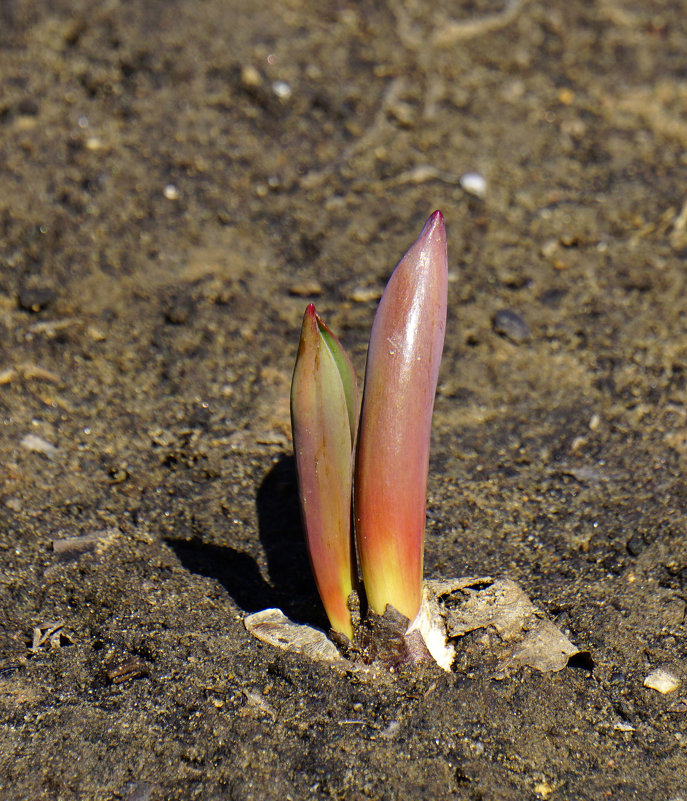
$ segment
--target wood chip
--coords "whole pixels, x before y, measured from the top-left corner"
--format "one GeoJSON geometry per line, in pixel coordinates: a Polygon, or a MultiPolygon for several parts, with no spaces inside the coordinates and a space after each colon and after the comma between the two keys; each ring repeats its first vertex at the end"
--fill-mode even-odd
{"type": "Polygon", "coordinates": [[[145,663],[133,657],[115,666],[106,669],[106,676],[109,682],[113,684],[118,684],[135,679],[145,677],[149,675],[148,669],[145,663]]]}

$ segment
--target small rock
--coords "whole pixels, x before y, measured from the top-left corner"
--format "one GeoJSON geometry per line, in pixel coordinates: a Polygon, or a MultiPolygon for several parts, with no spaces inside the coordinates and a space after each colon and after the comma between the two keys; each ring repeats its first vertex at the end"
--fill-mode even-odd
{"type": "Polygon", "coordinates": [[[45,455],[46,457],[51,458],[55,457],[59,450],[53,445],[35,434],[26,434],[20,442],[20,445],[27,450],[45,455]]]}
{"type": "Polygon", "coordinates": [[[558,240],[554,238],[550,238],[545,241],[542,245],[540,251],[541,255],[547,258],[551,258],[555,255],[559,248],[559,244],[558,240]]]}
{"type": "Polygon", "coordinates": [[[289,100],[292,94],[292,89],[290,85],[284,81],[278,80],[272,83],[272,89],[279,99],[283,101],[289,100]]]}
{"type": "Polygon", "coordinates": [[[17,378],[18,372],[13,368],[8,368],[0,371],[0,385],[2,385],[10,383],[17,378]]]}
{"type": "Polygon", "coordinates": [[[244,87],[254,88],[260,85],[262,81],[261,76],[257,69],[251,65],[245,65],[241,71],[241,81],[244,87]]]}
{"type": "Polygon", "coordinates": [[[487,188],[487,183],[485,178],[480,173],[474,172],[467,172],[460,176],[459,182],[464,191],[481,199],[485,197],[487,188]]]}
{"type": "Polygon", "coordinates": [[[364,303],[379,299],[382,294],[382,290],[378,287],[361,287],[354,289],[350,296],[351,300],[357,303],[364,303]]]}
{"type": "Polygon", "coordinates": [[[522,317],[514,311],[510,309],[500,309],[494,316],[492,322],[494,331],[498,334],[510,340],[515,344],[520,344],[528,339],[531,333],[529,327],[522,317]]]}
{"type": "Polygon", "coordinates": [[[192,297],[182,294],[175,294],[167,300],[163,308],[164,317],[167,322],[173,325],[182,325],[187,322],[194,309],[194,302],[192,297]]]}
{"type": "Polygon", "coordinates": [[[658,668],[647,675],[643,683],[645,687],[656,690],[662,694],[667,694],[677,689],[680,685],[680,679],[670,670],[666,668],[658,668]]]}
{"type": "Polygon", "coordinates": [[[538,300],[543,305],[550,308],[558,308],[565,297],[567,293],[566,289],[558,287],[553,287],[546,290],[539,295],[538,300]]]}
{"type": "Polygon", "coordinates": [[[177,200],[180,195],[178,188],[174,184],[170,183],[165,186],[163,190],[163,194],[166,199],[171,200],[177,200]]]}
{"type": "Polygon", "coordinates": [[[553,787],[546,781],[540,781],[534,785],[534,792],[542,798],[546,799],[550,796],[553,791],[553,787]]]}
{"type": "Polygon", "coordinates": [[[645,545],[644,541],[641,535],[635,533],[630,539],[627,543],[626,547],[628,552],[631,556],[635,557],[639,556],[644,549],[645,545]]]}
{"type": "Polygon", "coordinates": [[[318,296],[322,294],[323,289],[320,283],[313,279],[294,284],[291,285],[288,289],[289,294],[294,296],[305,297],[318,296]]]}
{"type": "Polygon", "coordinates": [[[50,287],[39,287],[31,288],[25,287],[20,290],[18,298],[18,302],[21,309],[36,313],[50,305],[55,300],[55,291],[50,287]]]}

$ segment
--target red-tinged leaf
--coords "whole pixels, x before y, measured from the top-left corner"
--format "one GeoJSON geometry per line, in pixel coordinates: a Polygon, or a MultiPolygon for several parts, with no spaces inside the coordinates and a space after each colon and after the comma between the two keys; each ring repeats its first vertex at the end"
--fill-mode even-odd
{"type": "Polygon", "coordinates": [[[317,315],[314,305],[310,303],[305,312],[291,391],[291,417],[302,514],[310,558],[319,592],[333,629],[352,638],[352,625],[347,601],[354,584],[355,570],[351,531],[352,451],[355,441],[355,425],[357,417],[357,385],[352,365],[342,346],[317,315]]]}
{"type": "Polygon", "coordinates": [[[427,221],[420,236],[396,267],[381,298],[372,329],[367,361],[355,472],[354,506],[356,537],[367,598],[372,611],[382,615],[388,603],[413,622],[420,608],[423,565],[423,548],[431,420],[445,330],[448,277],[445,230],[442,214],[437,210],[427,221]]]}

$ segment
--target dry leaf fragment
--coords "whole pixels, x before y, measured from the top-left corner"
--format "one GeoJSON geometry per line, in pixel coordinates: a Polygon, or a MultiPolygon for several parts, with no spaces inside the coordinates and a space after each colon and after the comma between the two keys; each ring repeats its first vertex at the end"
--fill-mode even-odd
{"type": "Polygon", "coordinates": [[[116,529],[106,529],[89,534],[71,537],[56,539],[52,541],[53,552],[61,559],[66,560],[75,559],[85,553],[103,550],[107,547],[118,533],[116,529]]]}
{"type": "MultiPolygon", "coordinates": [[[[520,586],[508,579],[495,579],[491,577],[467,577],[458,579],[425,582],[423,608],[432,619],[436,628],[444,630],[448,644],[460,653],[466,647],[470,633],[483,634],[470,640],[470,647],[477,650],[477,659],[486,666],[493,678],[507,678],[525,665],[543,672],[557,672],[567,666],[574,657],[581,666],[591,669],[594,663],[589,652],[578,649],[530,600],[520,586]]],[[[278,609],[267,609],[244,618],[245,628],[258,639],[277,647],[356,670],[365,669],[363,665],[346,659],[325,633],[312,627],[293,623],[278,609]]],[[[442,669],[450,670],[452,665],[440,662],[442,669]]]]}
{"type": "Polygon", "coordinates": [[[447,637],[460,649],[460,638],[471,632],[482,630],[489,636],[484,638],[484,657],[492,664],[494,678],[504,678],[516,672],[520,667],[529,666],[544,672],[555,672],[564,668],[572,657],[579,655],[587,666],[592,666],[590,653],[577,649],[543,613],[535,607],[520,586],[509,579],[494,579],[490,577],[472,578],[427,582],[427,593],[435,597],[439,612],[446,620],[447,637]]]}
{"type": "Polygon", "coordinates": [[[244,624],[248,632],[261,641],[285,650],[303,654],[312,658],[332,662],[345,662],[344,658],[340,653],[335,644],[321,631],[310,626],[293,623],[280,609],[270,608],[250,615],[244,619],[244,624]]]}
{"type": "Polygon", "coordinates": [[[137,658],[132,657],[117,665],[106,668],[105,674],[109,682],[113,684],[119,684],[130,680],[148,676],[149,672],[146,664],[137,658]]]}
{"type": "Polygon", "coordinates": [[[53,650],[73,644],[73,638],[65,629],[63,620],[46,622],[42,623],[33,628],[33,634],[31,650],[37,652],[42,646],[48,646],[53,650]]]}

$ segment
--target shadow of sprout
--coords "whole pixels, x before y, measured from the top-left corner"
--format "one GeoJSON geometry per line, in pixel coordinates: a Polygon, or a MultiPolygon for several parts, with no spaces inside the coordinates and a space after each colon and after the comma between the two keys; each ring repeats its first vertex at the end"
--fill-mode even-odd
{"type": "Polygon", "coordinates": [[[260,538],[266,558],[268,573],[276,600],[273,604],[263,603],[261,607],[276,606],[296,622],[310,624],[328,630],[329,624],[321,604],[311,569],[300,512],[295,461],[292,456],[283,455],[275,462],[262,481],[257,494],[256,503],[260,538]]]}
{"type": "Polygon", "coordinates": [[[260,541],[266,558],[268,579],[264,577],[257,561],[250,554],[231,547],[205,543],[198,536],[188,540],[165,539],[185,568],[192,572],[214,579],[222,585],[244,612],[251,613],[270,607],[277,607],[296,622],[309,624],[328,630],[329,624],[320,603],[310,566],[300,515],[294,458],[290,456],[282,456],[266,474],[257,492],[256,503],[260,541]]]}

